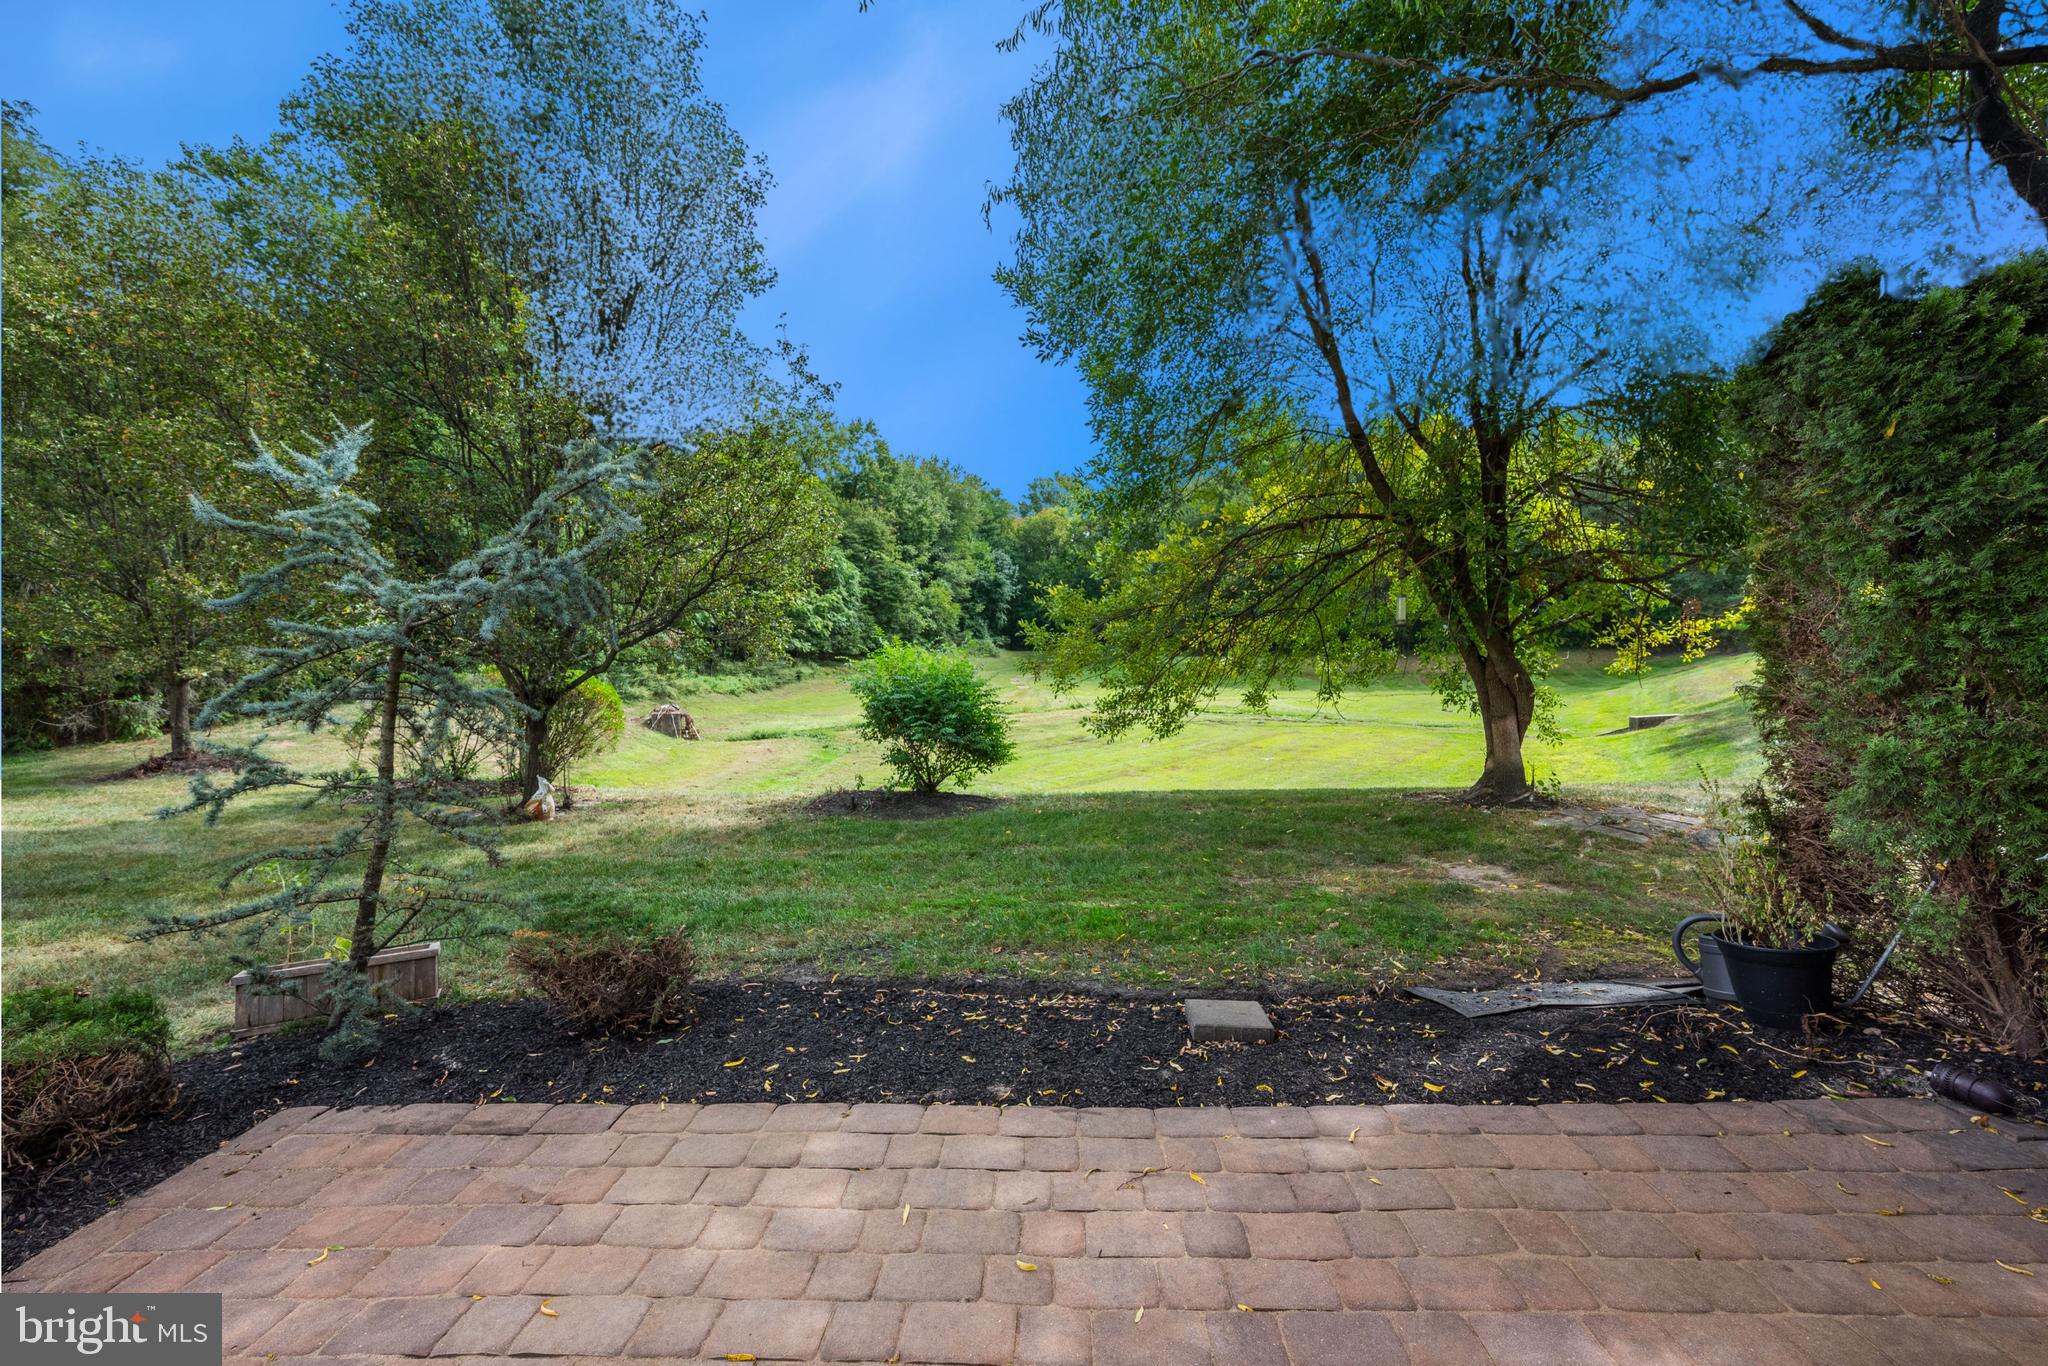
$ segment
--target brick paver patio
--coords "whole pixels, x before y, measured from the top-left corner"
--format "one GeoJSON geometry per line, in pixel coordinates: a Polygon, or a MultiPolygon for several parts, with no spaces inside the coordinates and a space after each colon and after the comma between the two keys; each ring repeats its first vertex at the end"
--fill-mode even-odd
{"type": "Polygon", "coordinates": [[[2037,1364],[2048,1360],[2048,1227],[2028,1213],[2048,1201],[2048,1144],[1984,1132],[1933,1101],[1769,1104],[1101,1110],[890,1105],[418,1106],[285,1112],[27,1263],[10,1289],[224,1292],[229,1358],[691,1357],[922,1363],[1620,1363],[2037,1364]]]}

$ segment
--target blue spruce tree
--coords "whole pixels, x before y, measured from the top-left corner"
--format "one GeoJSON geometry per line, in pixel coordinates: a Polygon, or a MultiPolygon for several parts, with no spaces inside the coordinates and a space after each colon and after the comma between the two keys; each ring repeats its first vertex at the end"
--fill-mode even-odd
{"type": "Polygon", "coordinates": [[[390,945],[457,932],[493,899],[422,856],[417,846],[438,840],[477,851],[492,865],[502,857],[489,829],[499,817],[467,786],[448,777],[441,762],[458,727],[487,724],[517,733],[525,710],[503,689],[482,684],[473,676],[475,655],[515,611],[577,624],[601,615],[601,589],[584,567],[591,556],[637,527],[618,495],[640,484],[632,461],[598,443],[581,443],[569,452],[561,474],[512,528],[471,558],[424,582],[405,577],[372,538],[376,506],[350,489],[370,430],[348,429],[311,454],[266,451],[240,467],[281,489],[289,506],[264,521],[242,521],[194,498],[195,513],[206,523],[276,544],[281,556],[210,608],[233,612],[279,601],[322,608],[269,620],[278,642],[255,652],[262,664],[207,704],[198,725],[207,732],[225,718],[246,718],[316,731],[345,723],[344,712],[367,711],[373,761],[316,773],[297,772],[265,752],[263,735],[245,746],[208,745],[241,765],[233,781],[221,786],[203,772],[194,779],[191,801],[163,815],[202,810],[213,824],[231,801],[254,792],[300,790],[338,818],[316,842],[262,850],[237,862],[225,885],[283,867],[273,890],[209,915],[156,918],[140,937],[241,927],[252,941],[279,924],[305,923],[320,906],[353,905],[345,953],[332,958],[324,981],[331,1034],[322,1051],[333,1058],[360,1054],[371,1044],[377,1017],[391,1007],[369,982],[368,959],[390,945]],[[571,547],[553,532],[566,521],[586,530],[571,547]],[[418,742],[401,772],[401,728],[409,728],[418,742]]]}

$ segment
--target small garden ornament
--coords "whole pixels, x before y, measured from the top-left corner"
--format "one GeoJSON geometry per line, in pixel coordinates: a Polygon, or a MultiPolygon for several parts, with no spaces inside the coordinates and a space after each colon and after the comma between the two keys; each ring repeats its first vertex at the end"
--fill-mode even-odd
{"type": "Polygon", "coordinates": [[[536,790],[520,809],[528,820],[545,822],[554,819],[556,808],[553,785],[544,777],[536,777],[536,790]]]}

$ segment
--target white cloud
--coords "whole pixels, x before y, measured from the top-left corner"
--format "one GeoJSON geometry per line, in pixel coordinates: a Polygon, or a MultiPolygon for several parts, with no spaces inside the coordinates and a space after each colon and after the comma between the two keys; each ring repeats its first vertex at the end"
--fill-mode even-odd
{"type": "Polygon", "coordinates": [[[876,77],[846,81],[821,89],[778,119],[755,144],[766,156],[778,182],[761,217],[762,235],[772,261],[795,251],[873,195],[901,190],[914,180],[972,90],[963,75],[956,36],[927,27],[895,63],[876,77]]]}
{"type": "Polygon", "coordinates": [[[51,35],[51,54],[55,69],[74,84],[95,87],[107,87],[159,79],[182,66],[187,56],[186,44],[171,35],[144,30],[126,22],[101,18],[89,24],[75,17],[68,19],[51,35]]]}

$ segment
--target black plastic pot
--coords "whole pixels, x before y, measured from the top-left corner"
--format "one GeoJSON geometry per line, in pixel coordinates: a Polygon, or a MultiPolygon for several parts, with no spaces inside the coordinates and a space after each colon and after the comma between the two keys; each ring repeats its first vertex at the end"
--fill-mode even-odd
{"type": "Polygon", "coordinates": [[[1801,948],[1784,949],[1755,946],[1717,935],[1710,936],[1719,948],[1736,1001],[1750,1017],[1766,1025],[1795,1029],[1804,1016],[1832,1009],[1832,967],[1841,946],[1838,939],[1822,934],[1801,948]]]}

